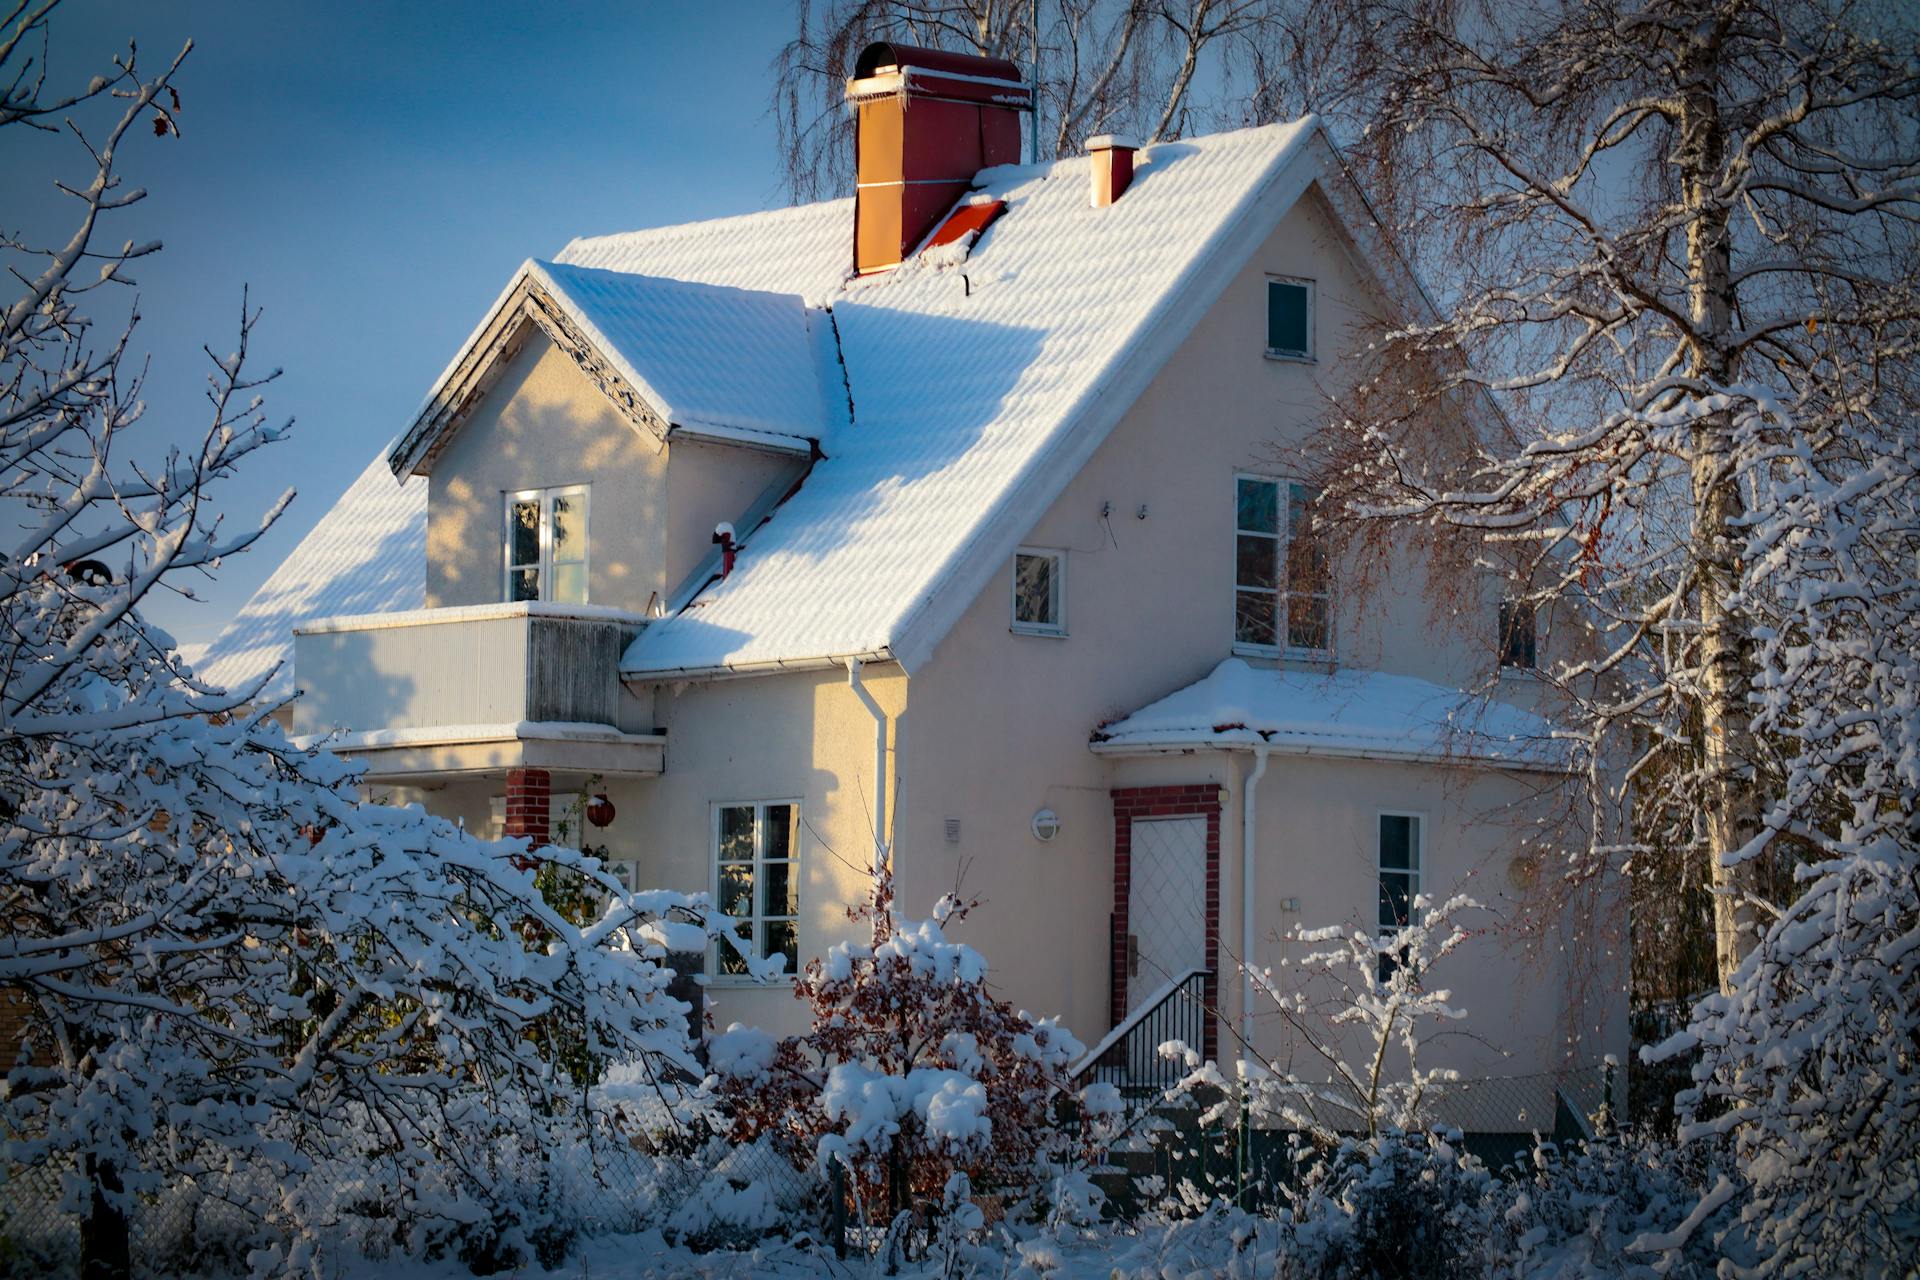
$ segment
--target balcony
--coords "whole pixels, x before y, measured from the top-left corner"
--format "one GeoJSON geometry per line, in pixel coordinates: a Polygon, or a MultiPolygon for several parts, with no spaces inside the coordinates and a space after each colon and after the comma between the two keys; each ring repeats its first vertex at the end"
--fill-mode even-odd
{"type": "Polygon", "coordinates": [[[626,692],[618,678],[618,658],[647,621],[639,616],[597,607],[526,602],[320,619],[295,629],[295,679],[301,693],[293,705],[293,734],[300,740],[322,741],[363,764],[372,781],[422,781],[524,768],[628,776],[657,776],[664,764],[664,736],[653,730],[650,706],[626,692]]]}

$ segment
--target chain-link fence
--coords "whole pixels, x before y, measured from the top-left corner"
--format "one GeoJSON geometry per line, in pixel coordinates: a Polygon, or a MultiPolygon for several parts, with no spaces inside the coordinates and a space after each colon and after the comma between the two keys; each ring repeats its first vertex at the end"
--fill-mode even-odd
{"type": "MultiPolygon", "coordinates": [[[[811,1236],[822,1248],[867,1254],[885,1248],[899,1225],[860,1211],[842,1178],[786,1159],[767,1139],[737,1144],[704,1123],[642,1143],[609,1134],[584,1151],[545,1155],[504,1172],[516,1210],[539,1218],[561,1250],[573,1238],[654,1229],[696,1248],[747,1246],[770,1236],[811,1236]]],[[[1180,1216],[1221,1198],[1252,1208],[1273,1205],[1298,1186],[1322,1152],[1303,1132],[1242,1118],[1231,1106],[1208,1109],[1190,1099],[1171,1101],[1154,1091],[1134,1097],[1132,1114],[1089,1166],[1061,1166],[1056,1175],[1087,1174],[1105,1195],[1110,1217],[1180,1216]]],[[[296,1203],[306,1228],[365,1251],[414,1249],[393,1213],[393,1190],[376,1162],[317,1165],[289,1188],[245,1171],[177,1179],[162,1192],[137,1196],[128,1219],[136,1276],[161,1276],[243,1269],[244,1251],[275,1235],[259,1205],[296,1203]]],[[[1450,1082],[1434,1091],[1422,1112],[1426,1127],[1456,1134],[1456,1144],[1496,1171],[1531,1151],[1536,1141],[1576,1142],[1611,1127],[1625,1114],[1625,1079],[1610,1067],[1597,1066],[1555,1073],[1450,1082]]],[[[73,1168],[55,1162],[11,1171],[0,1187],[0,1274],[29,1273],[53,1279],[78,1272],[82,1204],[63,1185],[73,1168]]],[[[1323,1100],[1314,1121],[1335,1132],[1355,1132],[1352,1112],[1323,1100]]],[[[913,1229],[932,1235],[940,1230],[938,1205],[916,1204],[913,1229]]]]}
{"type": "MultiPolygon", "coordinates": [[[[1300,1185],[1326,1151],[1302,1125],[1243,1115],[1216,1095],[1167,1099],[1157,1094],[1133,1097],[1128,1121],[1106,1148],[1093,1176],[1117,1216],[1131,1218],[1154,1213],[1179,1214],[1222,1197],[1248,1207],[1275,1203],[1300,1185]]],[[[1575,1143],[1616,1127],[1626,1112],[1626,1076],[1609,1064],[1540,1074],[1466,1079],[1436,1084],[1420,1105],[1420,1127],[1449,1135],[1457,1147],[1496,1171],[1507,1169],[1541,1142],[1575,1143]]],[[[1364,1109],[1330,1089],[1292,1099],[1294,1109],[1324,1133],[1357,1137],[1365,1132],[1364,1109]]]]}

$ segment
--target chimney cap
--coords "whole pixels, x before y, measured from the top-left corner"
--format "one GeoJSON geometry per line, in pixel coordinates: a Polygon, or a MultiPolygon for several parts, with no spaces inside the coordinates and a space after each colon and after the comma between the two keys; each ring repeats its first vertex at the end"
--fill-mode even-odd
{"type": "Polygon", "coordinates": [[[906,71],[916,68],[931,72],[1000,80],[1018,84],[1022,82],[1019,68],[1010,60],[915,47],[888,41],[877,41],[868,45],[856,59],[853,78],[861,79],[874,75],[884,66],[906,71]]]}
{"type": "Polygon", "coordinates": [[[1136,138],[1129,135],[1120,135],[1105,134],[1087,138],[1085,145],[1089,153],[1107,150],[1139,150],[1144,145],[1136,138]]]}

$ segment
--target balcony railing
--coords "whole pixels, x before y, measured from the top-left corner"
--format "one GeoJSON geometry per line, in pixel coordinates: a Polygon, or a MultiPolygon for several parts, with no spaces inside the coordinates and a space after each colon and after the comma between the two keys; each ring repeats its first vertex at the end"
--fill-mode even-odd
{"type": "Polygon", "coordinates": [[[335,748],[364,758],[376,776],[483,771],[522,766],[594,769],[619,773],[659,773],[662,740],[652,729],[650,708],[625,692],[618,676],[618,659],[647,621],[639,616],[592,606],[516,603],[322,619],[296,629],[293,732],[302,737],[328,735],[335,748]]]}

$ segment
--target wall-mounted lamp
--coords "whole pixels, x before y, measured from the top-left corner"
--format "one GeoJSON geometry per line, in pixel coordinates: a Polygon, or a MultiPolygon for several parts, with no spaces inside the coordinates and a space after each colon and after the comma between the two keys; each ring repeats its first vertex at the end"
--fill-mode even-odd
{"type": "Polygon", "coordinates": [[[1031,831],[1035,838],[1042,842],[1049,842],[1055,838],[1061,829],[1061,822],[1057,814],[1049,808],[1043,808],[1034,814],[1031,823],[1031,831]]]}

